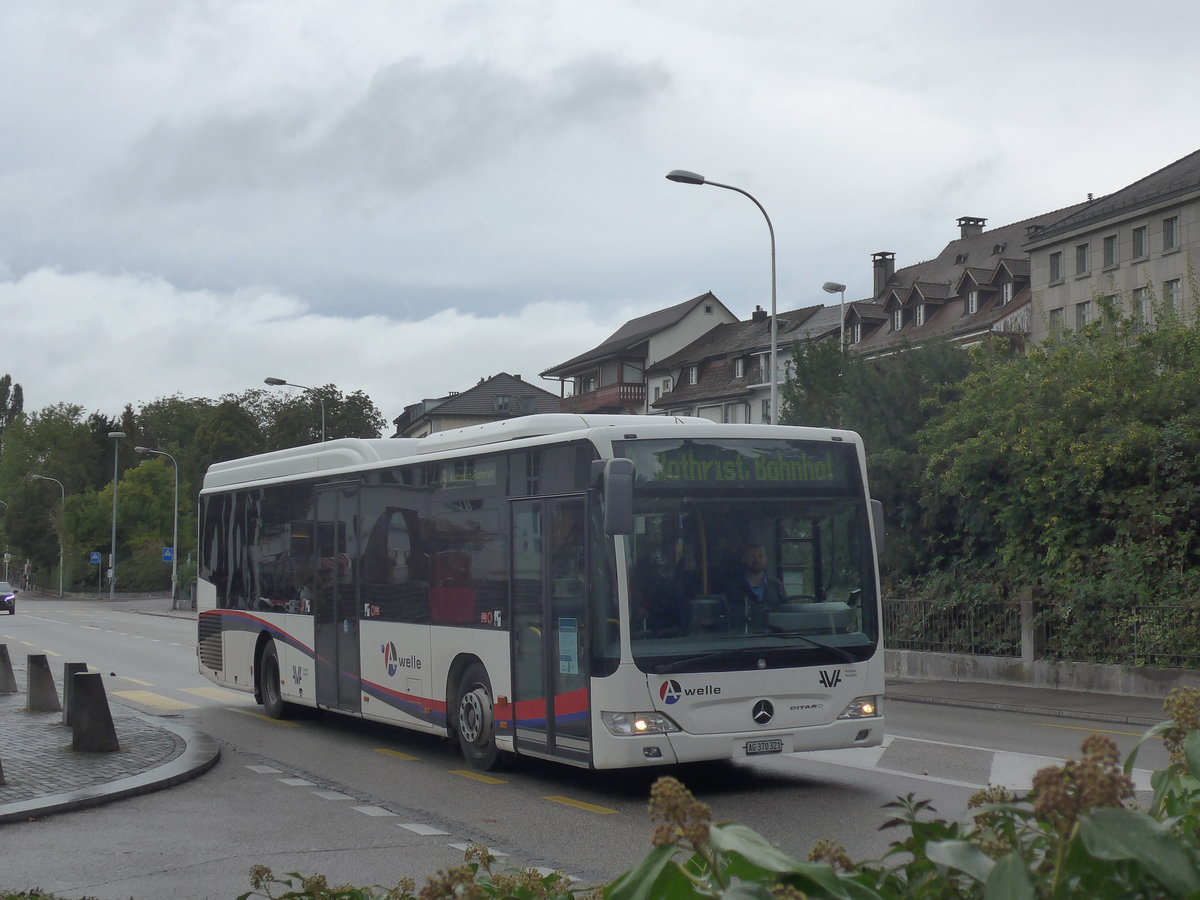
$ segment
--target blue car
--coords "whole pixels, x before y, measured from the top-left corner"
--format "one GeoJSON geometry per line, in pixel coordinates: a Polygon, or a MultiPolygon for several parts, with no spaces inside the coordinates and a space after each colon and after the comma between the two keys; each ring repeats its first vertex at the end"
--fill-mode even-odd
{"type": "Polygon", "coordinates": [[[11,615],[15,615],[16,597],[17,592],[9,582],[0,581],[0,610],[4,610],[11,615]]]}

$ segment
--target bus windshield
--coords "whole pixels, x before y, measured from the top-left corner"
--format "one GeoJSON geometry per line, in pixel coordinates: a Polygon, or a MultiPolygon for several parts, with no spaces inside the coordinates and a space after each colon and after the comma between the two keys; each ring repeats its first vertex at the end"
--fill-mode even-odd
{"type": "Polygon", "coordinates": [[[869,517],[854,445],[792,441],[671,441],[623,441],[618,452],[635,460],[634,531],[627,539],[632,651],[637,666],[648,673],[717,671],[847,663],[866,660],[875,653],[879,628],[869,517]]]}

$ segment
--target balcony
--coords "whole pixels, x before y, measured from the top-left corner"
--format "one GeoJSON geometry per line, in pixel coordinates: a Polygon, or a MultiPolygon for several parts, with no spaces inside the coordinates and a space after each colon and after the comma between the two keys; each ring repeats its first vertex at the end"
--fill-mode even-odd
{"type": "Polygon", "coordinates": [[[646,391],[646,385],[621,383],[604,386],[595,391],[564,398],[562,402],[562,411],[574,413],[594,413],[620,410],[637,413],[644,410],[646,391]]]}

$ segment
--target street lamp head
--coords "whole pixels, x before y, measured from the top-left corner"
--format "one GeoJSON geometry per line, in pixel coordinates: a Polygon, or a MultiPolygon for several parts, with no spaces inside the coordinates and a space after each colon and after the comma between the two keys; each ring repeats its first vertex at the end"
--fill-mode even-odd
{"type": "Polygon", "coordinates": [[[665,177],[669,180],[680,183],[702,185],[706,183],[705,178],[699,174],[685,170],[677,169],[668,173],[665,177]]]}
{"type": "Polygon", "coordinates": [[[108,437],[112,439],[123,439],[127,436],[125,432],[117,431],[113,431],[108,433],[108,437]]]}
{"type": "Polygon", "coordinates": [[[823,286],[823,291],[830,293],[835,293],[844,292],[846,289],[846,285],[830,281],[827,281],[823,286]]]}
{"type": "Polygon", "coordinates": [[[273,377],[268,377],[264,379],[264,383],[271,386],[280,386],[288,384],[284,379],[273,377]]]}
{"type": "Polygon", "coordinates": [[[31,480],[51,480],[43,475],[30,473],[28,477],[31,480]]]}

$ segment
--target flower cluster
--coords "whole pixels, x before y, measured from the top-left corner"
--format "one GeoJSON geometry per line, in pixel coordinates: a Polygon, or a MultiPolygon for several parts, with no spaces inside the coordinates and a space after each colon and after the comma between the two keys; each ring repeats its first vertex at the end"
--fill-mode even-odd
{"type": "Polygon", "coordinates": [[[828,838],[822,838],[812,848],[809,852],[807,858],[809,862],[827,862],[836,870],[848,871],[855,866],[842,845],[828,838]]]}
{"type": "Polygon", "coordinates": [[[1183,742],[1189,732],[1200,728],[1200,690],[1193,688],[1174,688],[1164,703],[1164,710],[1175,725],[1163,733],[1164,744],[1169,753],[1172,764],[1184,764],[1183,742]]]}
{"type": "Polygon", "coordinates": [[[1038,771],[1033,780],[1031,796],[1036,814],[1050,824],[1061,837],[1070,836],[1080,816],[1089,810],[1102,807],[1119,807],[1135,796],[1132,781],[1120,768],[1118,747],[1109,737],[1093,734],[1082,742],[1080,760],[1069,759],[1062,767],[1050,767],[1038,771]]]}
{"type": "Polygon", "coordinates": [[[710,807],[696,800],[691,793],[683,784],[673,777],[666,776],[657,780],[652,788],[649,809],[652,822],[657,823],[651,838],[653,846],[662,846],[682,842],[695,848],[707,845],[712,815],[710,807]]]}

